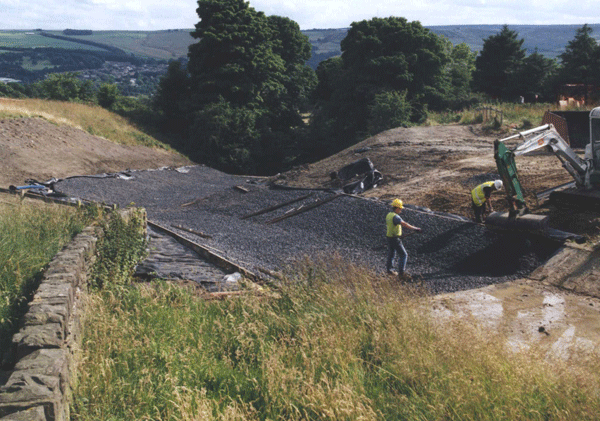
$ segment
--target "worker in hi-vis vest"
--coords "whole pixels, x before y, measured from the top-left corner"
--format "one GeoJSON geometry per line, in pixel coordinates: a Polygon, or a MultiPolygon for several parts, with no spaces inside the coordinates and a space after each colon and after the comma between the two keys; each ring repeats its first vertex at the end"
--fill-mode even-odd
{"type": "Polygon", "coordinates": [[[482,223],[486,208],[486,203],[490,213],[493,209],[490,198],[493,191],[498,191],[502,189],[504,183],[500,180],[495,180],[482,183],[472,190],[471,195],[473,212],[474,210],[475,220],[478,223],[482,223]]]}
{"type": "Polygon", "coordinates": [[[421,231],[421,228],[416,227],[404,221],[399,215],[404,207],[402,200],[396,199],[392,202],[393,211],[388,213],[386,217],[388,252],[386,267],[388,274],[398,275],[402,280],[410,277],[405,271],[408,258],[408,255],[401,239],[402,235],[402,228],[411,229],[417,231],[421,231]],[[398,272],[393,271],[393,261],[396,254],[398,255],[398,272]]]}

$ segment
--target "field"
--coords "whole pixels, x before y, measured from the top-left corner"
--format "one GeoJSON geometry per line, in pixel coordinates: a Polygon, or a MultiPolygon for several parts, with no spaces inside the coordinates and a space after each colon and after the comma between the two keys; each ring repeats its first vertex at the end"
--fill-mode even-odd
{"type": "Polygon", "coordinates": [[[11,338],[19,326],[19,319],[27,308],[27,304],[37,287],[42,271],[55,254],[92,220],[84,211],[73,208],[25,200],[21,200],[17,197],[2,195],[0,199],[0,230],[2,234],[0,241],[0,352],[4,354],[8,350],[11,338]]]}
{"type": "MultiPolygon", "coordinates": [[[[192,30],[184,29],[179,30],[167,31],[95,31],[91,36],[73,36],[73,38],[87,41],[91,41],[119,48],[124,51],[130,54],[141,57],[149,57],[159,59],[171,59],[187,56],[188,46],[195,41],[190,34],[192,30]]],[[[63,35],[59,31],[55,35],[63,35]]]]}
{"type": "MultiPolygon", "coordinates": [[[[3,48],[51,48],[75,50],[104,51],[102,48],[80,43],[76,40],[90,41],[117,48],[135,56],[145,58],[165,59],[166,60],[186,56],[188,47],[194,40],[190,35],[191,30],[184,29],[171,31],[98,31],[89,36],[72,36],[73,42],[43,36],[33,31],[0,31],[0,53],[3,48]]],[[[51,35],[65,36],[61,31],[47,31],[51,35]]]]}
{"type": "Polygon", "coordinates": [[[5,48],[56,48],[74,50],[83,50],[101,51],[101,49],[93,46],[84,46],[78,43],[61,40],[45,37],[33,31],[0,31],[0,49],[5,48]]]}
{"type": "Polygon", "coordinates": [[[309,263],[294,270],[276,295],[253,294],[221,301],[205,301],[180,288],[162,283],[110,289],[92,295],[79,388],[74,393],[72,420],[160,419],[187,420],[534,420],[595,420],[600,409],[597,394],[598,374],[597,359],[580,359],[571,365],[559,360],[549,361],[536,349],[514,354],[503,347],[501,334],[480,331],[470,323],[440,323],[431,317],[426,299],[410,288],[404,288],[342,262],[332,263],[329,272],[309,263]]]}

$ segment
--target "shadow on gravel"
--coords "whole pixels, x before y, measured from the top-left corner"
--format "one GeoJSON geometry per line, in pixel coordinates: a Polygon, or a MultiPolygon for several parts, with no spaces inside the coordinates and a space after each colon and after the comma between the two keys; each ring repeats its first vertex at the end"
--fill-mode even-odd
{"type": "Polygon", "coordinates": [[[454,228],[446,231],[441,234],[434,237],[417,248],[417,253],[425,254],[429,254],[438,252],[445,248],[448,243],[454,241],[459,234],[464,234],[471,229],[470,224],[462,224],[454,228]]]}
{"type": "Polygon", "coordinates": [[[527,274],[542,264],[559,248],[561,244],[553,241],[538,239],[533,239],[527,236],[506,234],[507,235],[498,235],[495,242],[473,254],[468,256],[455,264],[452,269],[459,274],[466,275],[501,277],[510,276],[516,274],[527,274]]]}

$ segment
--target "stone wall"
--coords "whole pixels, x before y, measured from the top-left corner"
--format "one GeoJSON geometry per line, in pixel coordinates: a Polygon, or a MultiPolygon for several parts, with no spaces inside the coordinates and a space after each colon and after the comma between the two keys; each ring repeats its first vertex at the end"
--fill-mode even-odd
{"type": "MultiPolygon", "coordinates": [[[[81,336],[82,319],[84,315],[83,297],[88,288],[88,275],[96,257],[96,246],[103,233],[99,226],[89,226],[75,237],[72,242],[56,255],[48,266],[26,314],[21,329],[13,337],[12,342],[16,363],[5,384],[0,387],[0,420],[63,421],[69,420],[69,402],[72,383],[75,379],[76,362],[81,336]]],[[[126,220],[137,210],[128,209],[119,212],[126,220]]],[[[145,213],[141,219],[144,230],[146,226],[145,213]]]]}

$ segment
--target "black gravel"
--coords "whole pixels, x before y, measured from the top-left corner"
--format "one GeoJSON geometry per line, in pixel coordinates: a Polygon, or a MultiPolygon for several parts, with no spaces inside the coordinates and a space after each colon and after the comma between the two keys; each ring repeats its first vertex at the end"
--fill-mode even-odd
{"type": "MultiPolygon", "coordinates": [[[[316,257],[339,255],[350,261],[384,271],[386,252],[384,217],[390,209],[388,203],[343,195],[312,210],[275,222],[270,221],[302,205],[306,206],[335,193],[314,190],[311,197],[268,213],[244,219],[242,217],[265,208],[307,195],[312,191],[302,190],[274,189],[262,183],[262,179],[228,175],[204,166],[175,169],[131,172],[127,178],[111,177],[103,178],[79,177],[63,180],[55,184],[56,190],[69,196],[111,204],[117,204],[122,207],[132,204],[146,208],[150,220],[173,230],[195,242],[212,248],[219,254],[257,273],[265,273],[263,269],[278,270],[305,256],[316,257]],[[182,226],[213,237],[207,239],[189,232],[175,229],[173,225],[182,226]]],[[[406,237],[404,243],[409,254],[408,269],[414,278],[434,293],[449,292],[480,287],[525,276],[542,263],[558,248],[559,244],[522,236],[508,237],[492,233],[480,225],[444,214],[406,207],[401,216],[424,231],[406,237]]],[[[407,203],[411,198],[401,198],[407,203]]]]}

